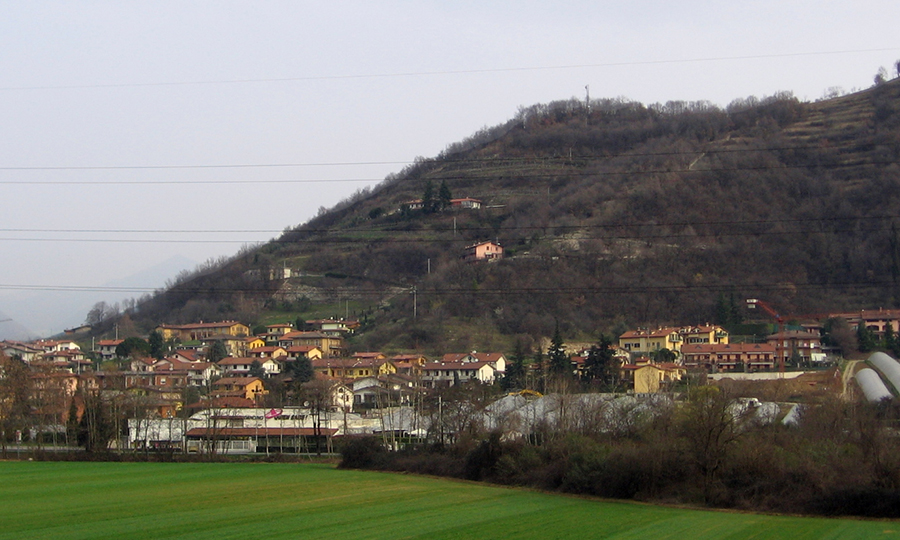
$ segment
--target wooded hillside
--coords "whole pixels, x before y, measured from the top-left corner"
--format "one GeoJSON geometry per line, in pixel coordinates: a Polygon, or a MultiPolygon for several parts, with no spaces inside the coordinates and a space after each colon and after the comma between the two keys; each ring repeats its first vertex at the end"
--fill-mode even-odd
{"type": "Polygon", "coordinates": [[[144,300],[130,316],[140,325],[231,318],[254,324],[274,316],[301,317],[326,304],[338,315],[364,319],[368,329],[358,340],[359,348],[469,349],[493,345],[518,334],[536,338],[551,334],[557,321],[566,334],[588,336],[633,325],[716,322],[723,299],[766,298],[790,315],[831,310],[897,306],[900,299],[900,240],[896,222],[900,216],[900,81],[894,80],[858,93],[814,103],[802,103],[789,94],[736,100],[724,110],[704,102],[646,106],[625,100],[565,101],[521,109],[514,119],[454,144],[434,159],[424,159],[266,245],[182,279],[168,291],[144,300]],[[412,208],[406,204],[416,199],[438,200],[441,185],[454,196],[481,199],[482,209],[412,208]],[[462,261],[464,247],[482,239],[498,241],[506,250],[501,261],[473,264],[462,261]]]}

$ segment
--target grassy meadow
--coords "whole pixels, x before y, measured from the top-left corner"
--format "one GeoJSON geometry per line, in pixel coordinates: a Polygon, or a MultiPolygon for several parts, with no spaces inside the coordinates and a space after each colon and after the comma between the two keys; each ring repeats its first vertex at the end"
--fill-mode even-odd
{"type": "Polygon", "coordinates": [[[198,539],[305,538],[328,539],[429,538],[543,539],[562,538],[648,538],[659,539],[786,538],[791,540],[829,538],[900,538],[900,522],[788,517],[688,510],[628,503],[608,502],[438,479],[392,474],[340,470],[322,464],[132,463],[0,462],[0,539],[198,539]]]}

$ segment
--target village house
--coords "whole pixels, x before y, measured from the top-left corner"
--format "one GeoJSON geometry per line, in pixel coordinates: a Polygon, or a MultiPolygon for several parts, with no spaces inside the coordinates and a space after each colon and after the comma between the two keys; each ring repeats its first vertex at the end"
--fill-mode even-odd
{"type": "Polygon", "coordinates": [[[277,359],[289,356],[287,350],[279,346],[265,346],[252,349],[245,355],[252,358],[268,358],[277,359]]]}
{"type": "Polygon", "coordinates": [[[294,326],[289,323],[278,323],[265,326],[267,330],[267,335],[283,335],[294,331],[294,326]]]}
{"type": "Polygon", "coordinates": [[[352,359],[373,362],[385,359],[387,356],[380,352],[366,351],[362,351],[360,352],[356,352],[351,355],[352,359]]]}
{"type": "Polygon", "coordinates": [[[451,208],[468,209],[480,209],[482,206],[482,202],[481,200],[468,197],[463,198],[450,199],[451,208]]]}
{"type": "Polygon", "coordinates": [[[407,376],[417,380],[421,375],[421,368],[429,361],[424,355],[408,354],[399,354],[391,357],[388,361],[397,374],[407,376]]]}
{"type": "Polygon", "coordinates": [[[241,323],[234,321],[225,321],[206,323],[202,322],[182,325],[159,325],[156,329],[162,336],[165,340],[176,339],[182,342],[193,341],[198,341],[209,337],[218,335],[239,336],[247,336],[251,333],[249,327],[241,323]]]}
{"type": "Polygon", "coordinates": [[[463,260],[467,262],[486,261],[493,261],[501,259],[504,254],[504,249],[498,242],[486,241],[467,246],[464,251],[463,260]]]}
{"type": "Polygon", "coordinates": [[[44,353],[43,349],[28,344],[15,341],[2,341],[0,344],[0,350],[2,350],[5,355],[11,358],[18,358],[26,363],[30,363],[39,358],[44,353]]]}
{"type": "Polygon", "coordinates": [[[229,356],[246,356],[248,351],[247,346],[247,336],[234,336],[226,334],[215,334],[199,339],[205,351],[209,351],[211,346],[216,342],[221,342],[229,356]]]}
{"type": "Polygon", "coordinates": [[[225,376],[232,377],[244,376],[249,374],[254,362],[258,362],[260,366],[265,372],[266,375],[274,375],[282,372],[282,363],[275,358],[267,357],[228,357],[219,361],[217,364],[222,370],[225,376]]]}
{"type": "Polygon", "coordinates": [[[689,367],[702,368],[712,372],[721,371],[768,371],[774,369],[776,362],[775,347],[771,344],[720,344],[699,343],[684,345],[682,349],[682,362],[684,366],[689,367]]]}
{"type": "Polygon", "coordinates": [[[492,384],[497,376],[497,371],[490,362],[482,361],[474,362],[438,362],[426,363],[422,368],[422,386],[430,388],[444,388],[474,380],[486,384],[492,384]]]}
{"type": "Polygon", "coordinates": [[[391,366],[383,368],[389,372],[394,372],[393,368],[385,359],[355,358],[320,358],[312,361],[312,365],[315,372],[328,377],[339,379],[354,379],[382,374],[382,366],[391,366]]]}
{"type": "Polygon", "coordinates": [[[80,373],[93,369],[93,363],[85,357],[84,353],[78,349],[63,349],[46,352],[41,355],[40,360],[35,361],[58,368],[68,370],[74,373],[80,373]]]}
{"type": "Polygon", "coordinates": [[[681,380],[687,371],[686,367],[673,363],[655,363],[645,357],[637,359],[634,364],[624,364],[620,369],[620,377],[623,382],[630,383],[635,393],[640,394],[657,393],[668,389],[673,384],[681,380]]]}
{"type": "Polygon", "coordinates": [[[618,338],[618,346],[632,354],[651,354],[666,349],[679,354],[684,344],[701,344],[705,343],[716,344],[727,344],[729,340],[728,332],[719,325],[704,325],[702,326],[662,327],[653,330],[647,329],[641,329],[625,332],[618,338]]]}
{"type": "Polygon", "coordinates": [[[299,346],[309,346],[318,348],[322,353],[324,357],[337,357],[342,356],[345,349],[345,343],[343,337],[326,334],[321,332],[299,332],[295,331],[284,335],[279,339],[277,345],[286,349],[299,346]]]}
{"type": "Polygon", "coordinates": [[[261,379],[254,377],[223,377],[213,383],[213,397],[241,397],[247,399],[256,400],[267,393],[261,379]]]}
{"type": "Polygon", "coordinates": [[[129,366],[131,372],[141,373],[144,372],[150,372],[154,370],[154,365],[157,361],[153,358],[147,357],[138,357],[130,359],[129,366]]]}
{"type": "Polygon", "coordinates": [[[113,339],[111,340],[99,340],[97,343],[97,353],[99,354],[101,361],[109,361],[116,357],[116,348],[125,340],[117,339],[113,339]]]}
{"type": "Polygon", "coordinates": [[[880,308],[876,310],[863,310],[851,312],[832,313],[827,318],[844,318],[851,326],[855,328],[862,324],[869,330],[873,332],[878,339],[883,338],[886,328],[890,327],[896,336],[900,333],[900,310],[880,308]]]}
{"type": "MultiPolygon", "coordinates": [[[[139,388],[162,389],[181,389],[188,386],[188,378],[187,373],[174,371],[162,370],[158,371],[125,373],[125,383],[126,389],[139,388]]],[[[178,399],[181,398],[179,393],[178,399]]]]}
{"type": "Polygon", "coordinates": [[[470,353],[450,353],[443,355],[441,361],[447,363],[457,363],[486,362],[497,372],[502,373],[506,371],[507,360],[504,354],[495,352],[491,353],[481,353],[474,351],[470,353]]]}
{"type": "Polygon", "coordinates": [[[198,351],[193,349],[182,349],[180,348],[172,353],[171,357],[179,361],[192,363],[195,362],[201,362],[202,358],[198,351]]]}
{"type": "Polygon", "coordinates": [[[411,377],[394,374],[386,375],[365,377],[353,380],[352,384],[354,408],[381,408],[391,406],[396,406],[409,403],[416,392],[416,383],[411,377]]]}
{"type": "Polygon", "coordinates": [[[401,211],[404,206],[407,210],[422,210],[424,207],[424,201],[421,199],[414,199],[401,203],[401,211]]]}
{"type": "Polygon", "coordinates": [[[666,327],[653,330],[640,329],[626,332],[619,337],[619,347],[627,351],[632,354],[639,354],[654,353],[660,350],[665,349],[676,351],[680,350],[682,342],[681,336],[675,328],[666,327]]]}
{"type": "Polygon", "coordinates": [[[39,340],[33,343],[33,346],[41,349],[45,352],[52,352],[80,350],[80,346],[75,342],[71,340],[39,340]]]}
{"type": "Polygon", "coordinates": [[[290,361],[302,358],[306,358],[310,360],[320,359],[324,356],[322,352],[318,347],[312,346],[295,346],[286,348],[287,355],[286,360],[290,361]]]}
{"type": "Polygon", "coordinates": [[[788,330],[768,336],[766,342],[774,347],[777,362],[790,363],[792,359],[807,363],[821,362],[826,359],[822,349],[821,336],[811,332],[788,330]]]}
{"type": "Polygon", "coordinates": [[[353,320],[317,319],[319,320],[308,320],[304,322],[315,331],[335,336],[341,336],[345,334],[352,334],[358,329],[360,325],[359,321],[353,320]]]}
{"type": "Polygon", "coordinates": [[[220,376],[223,371],[217,364],[205,362],[185,362],[173,357],[169,357],[158,361],[153,364],[152,368],[154,372],[168,372],[182,374],[186,377],[188,386],[200,387],[207,386],[213,378],[220,376]]]}

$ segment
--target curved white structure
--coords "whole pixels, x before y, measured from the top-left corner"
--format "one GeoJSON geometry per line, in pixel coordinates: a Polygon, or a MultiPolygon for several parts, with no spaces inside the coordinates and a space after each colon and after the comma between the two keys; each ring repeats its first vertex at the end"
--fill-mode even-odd
{"type": "Polygon", "coordinates": [[[868,363],[874,367],[893,387],[894,390],[900,392],[900,363],[890,356],[882,352],[875,352],[868,359],[868,363]]]}
{"type": "Polygon", "coordinates": [[[870,368],[865,368],[858,371],[855,375],[858,384],[862,390],[867,400],[871,403],[879,402],[885,399],[891,399],[893,396],[876,371],[870,368]]]}

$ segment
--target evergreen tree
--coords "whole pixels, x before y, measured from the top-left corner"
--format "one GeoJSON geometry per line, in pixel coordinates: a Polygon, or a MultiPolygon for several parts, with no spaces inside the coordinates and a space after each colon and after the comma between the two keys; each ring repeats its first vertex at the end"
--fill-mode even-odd
{"type": "Polygon", "coordinates": [[[714,323],[722,326],[728,328],[741,323],[743,319],[740,305],[735,301],[735,297],[732,292],[727,299],[723,293],[719,293],[716,301],[714,318],[713,319],[714,323]]]}
{"type": "Polygon", "coordinates": [[[222,341],[216,340],[209,347],[206,356],[206,360],[209,362],[216,363],[225,358],[229,356],[227,349],[222,341]]]}
{"type": "Polygon", "coordinates": [[[611,339],[602,333],[596,345],[592,346],[585,362],[585,375],[589,380],[596,381],[611,389],[615,388],[618,383],[618,375],[619,367],[613,354],[611,339]]]}
{"type": "Polygon", "coordinates": [[[555,375],[561,375],[570,374],[572,370],[571,366],[571,362],[566,352],[561,335],[558,322],[548,350],[549,371],[555,375]]]}
{"type": "Polygon", "coordinates": [[[251,364],[247,374],[252,377],[265,378],[266,374],[265,370],[259,360],[254,360],[251,364]]]}
{"type": "Polygon", "coordinates": [[[142,358],[148,356],[150,352],[150,344],[145,340],[138,337],[128,337],[118,344],[115,350],[115,353],[118,358],[129,358],[140,357],[142,358]]]}
{"type": "Polygon", "coordinates": [[[423,203],[423,212],[427,215],[436,211],[438,202],[435,196],[432,181],[428,180],[425,186],[422,199],[423,203]]]}
{"type": "Polygon", "coordinates": [[[545,391],[545,378],[546,372],[544,364],[544,355],[541,347],[538,347],[535,352],[534,356],[532,360],[533,371],[535,378],[535,385],[540,393],[545,391]]]}
{"type": "Polygon", "coordinates": [[[148,341],[149,345],[149,352],[150,356],[159,360],[163,359],[167,351],[165,341],[161,333],[157,331],[154,331],[150,333],[148,341]]]}
{"type": "Polygon", "coordinates": [[[896,356],[900,347],[900,343],[891,323],[889,322],[885,327],[882,343],[882,347],[888,352],[896,356]]]}
{"type": "Polygon", "coordinates": [[[445,181],[442,180],[438,193],[438,206],[440,210],[443,210],[452,207],[452,195],[445,181]]]}
{"type": "Polygon", "coordinates": [[[661,348],[653,354],[655,363],[671,363],[675,361],[677,357],[674,351],[667,348],[661,348]]]}
{"type": "Polygon", "coordinates": [[[310,360],[306,357],[300,357],[290,364],[290,373],[295,385],[303,384],[313,379],[315,374],[310,360]]]}
{"type": "Polygon", "coordinates": [[[525,368],[526,352],[521,340],[516,340],[514,351],[510,358],[510,362],[506,367],[506,372],[502,382],[503,388],[507,390],[512,389],[525,388],[525,384],[526,366],[525,368]]]}
{"type": "Polygon", "coordinates": [[[859,321],[857,328],[857,340],[859,352],[870,352],[876,348],[877,344],[876,336],[873,331],[867,328],[864,321],[859,321]]]}

